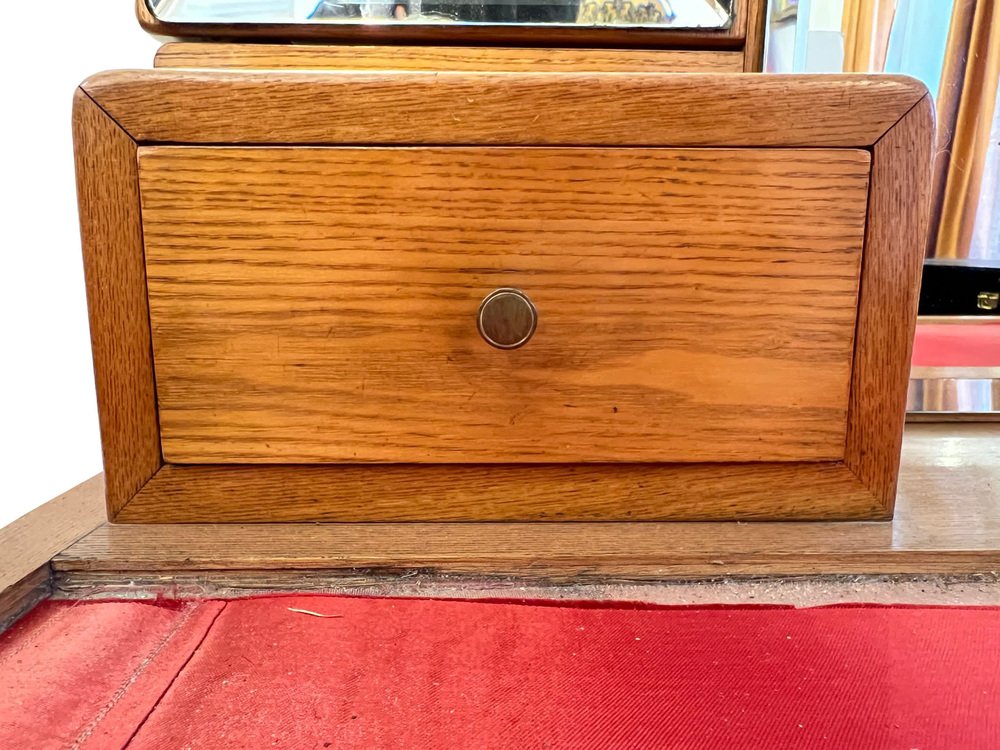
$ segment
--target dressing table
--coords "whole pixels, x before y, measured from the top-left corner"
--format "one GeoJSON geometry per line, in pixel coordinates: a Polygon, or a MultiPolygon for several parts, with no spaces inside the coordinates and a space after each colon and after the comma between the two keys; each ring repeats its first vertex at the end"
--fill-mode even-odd
{"type": "MultiPolygon", "coordinates": [[[[75,165],[104,472],[0,530],[0,745],[63,748],[264,747],[528,747],[989,746],[1000,598],[1000,423],[906,424],[906,405],[950,404],[935,386],[908,381],[928,224],[934,105],[923,83],[898,75],[760,75],[764,21],[786,18],[797,3],[756,0],[490,0],[476,5],[443,1],[139,0],[139,21],[165,41],[151,69],[100,72],[81,83],[72,100],[75,165]]],[[[912,361],[928,361],[924,335],[912,361]]]]}
{"type": "Polygon", "coordinates": [[[112,591],[130,579],[157,593],[177,586],[304,590],[454,576],[567,584],[742,576],[974,574],[1000,565],[993,477],[998,468],[996,426],[903,425],[908,368],[920,271],[932,127],[930,102],[922,86],[902,77],[717,75],[759,71],[766,10],[758,0],[734,0],[716,27],[580,23],[581,12],[546,24],[477,19],[400,7],[325,11],[322,18],[223,20],[184,16],[182,2],[140,3],[138,20],[165,41],[152,70],[98,73],[76,92],[74,120],[81,219],[106,472],[60,498],[5,547],[20,552],[9,599],[22,604],[56,589],[74,595],[112,591]]]}

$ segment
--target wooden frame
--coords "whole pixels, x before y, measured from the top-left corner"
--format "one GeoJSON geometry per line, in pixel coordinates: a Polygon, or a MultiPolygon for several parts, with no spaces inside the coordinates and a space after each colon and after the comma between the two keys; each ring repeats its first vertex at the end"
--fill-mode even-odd
{"type": "Polygon", "coordinates": [[[85,82],[76,96],[74,117],[84,245],[107,481],[109,517],[119,522],[471,520],[878,519],[892,516],[926,214],[932,126],[927,89],[911,79],[888,76],[798,76],[764,77],[651,74],[639,77],[597,74],[246,74],[160,71],[101,74],[85,82]],[[160,453],[135,171],[136,148],[148,144],[413,145],[455,143],[457,117],[462,145],[838,147],[871,149],[872,168],[845,461],[761,464],[466,466],[164,466],[160,453]]]}
{"type": "Polygon", "coordinates": [[[768,24],[767,14],[768,0],[746,0],[745,4],[746,22],[746,34],[743,47],[744,67],[744,72],[762,72],[764,64],[765,43],[766,31],[768,24]]]}
{"type": "MultiPolygon", "coordinates": [[[[740,3],[739,21],[745,26],[745,38],[740,48],[717,48],[707,45],[703,48],[680,49],[678,45],[667,44],[652,48],[633,48],[555,47],[543,30],[535,30],[535,36],[542,38],[536,47],[480,46],[336,44],[316,43],[303,45],[252,43],[177,42],[164,44],[156,53],[154,65],[158,68],[190,68],[280,70],[390,70],[512,72],[720,73],[725,72],[760,72],[763,64],[766,0],[746,0],[740,3]]],[[[439,42],[449,40],[446,32],[439,42]]]]}
{"type": "Polygon", "coordinates": [[[392,70],[456,72],[553,72],[576,73],[601,72],[636,73],[664,72],[687,73],[727,73],[744,72],[745,66],[744,53],[738,50],[610,49],[414,46],[309,44],[304,45],[241,43],[176,42],[164,44],[156,53],[154,66],[158,68],[187,68],[308,71],[313,70],[392,70]]]}
{"type": "Polygon", "coordinates": [[[147,0],[136,0],[136,15],[142,27],[153,35],[183,39],[213,39],[293,42],[434,44],[538,46],[697,49],[742,49],[748,36],[757,33],[752,28],[748,33],[748,18],[763,17],[763,0],[738,0],[733,21],[728,28],[715,30],[594,27],[559,25],[549,27],[490,24],[421,24],[408,26],[404,24],[242,23],[188,23],[161,21],[151,11],[147,0]]]}
{"type": "Polygon", "coordinates": [[[111,252],[84,252],[84,263],[96,384],[106,479],[109,517],[113,517],[146,483],[162,465],[160,450],[147,301],[141,219],[139,214],[137,165],[134,140],[80,89],[74,97],[73,120],[78,197],[81,206],[101,209],[80,211],[81,237],[84,248],[108,248],[111,252]]]}

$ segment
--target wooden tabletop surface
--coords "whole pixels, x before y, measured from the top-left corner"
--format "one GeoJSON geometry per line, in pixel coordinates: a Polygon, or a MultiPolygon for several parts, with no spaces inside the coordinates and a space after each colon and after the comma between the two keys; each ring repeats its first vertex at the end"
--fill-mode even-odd
{"type": "MultiPolygon", "coordinates": [[[[539,580],[656,580],[677,577],[715,577],[727,575],[946,574],[992,573],[1000,570],[1000,424],[910,424],[906,430],[895,520],[888,522],[507,523],[449,523],[101,525],[53,557],[53,567],[57,572],[244,572],[251,576],[263,571],[323,572],[330,575],[435,573],[440,574],[507,575],[539,580]]],[[[99,479],[81,485],[77,493],[99,493],[99,479]]]]}

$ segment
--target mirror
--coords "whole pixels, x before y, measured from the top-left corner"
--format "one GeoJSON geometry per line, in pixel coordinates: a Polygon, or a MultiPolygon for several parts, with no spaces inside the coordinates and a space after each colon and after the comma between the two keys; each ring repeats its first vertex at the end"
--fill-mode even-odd
{"type": "Polygon", "coordinates": [[[650,27],[680,29],[728,29],[732,19],[732,0],[337,0],[147,0],[152,13],[159,21],[180,23],[347,24],[401,24],[562,25],[592,27],[650,27]]]}
{"type": "Polygon", "coordinates": [[[1000,29],[990,4],[959,0],[879,0],[875,2],[846,2],[842,0],[769,0],[764,71],[806,73],[879,72],[908,74],[923,81],[934,99],[938,126],[929,227],[907,405],[912,419],[1000,419],[1000,103],[1000,55],[991,53],[1000,47],[1000,29]]]}

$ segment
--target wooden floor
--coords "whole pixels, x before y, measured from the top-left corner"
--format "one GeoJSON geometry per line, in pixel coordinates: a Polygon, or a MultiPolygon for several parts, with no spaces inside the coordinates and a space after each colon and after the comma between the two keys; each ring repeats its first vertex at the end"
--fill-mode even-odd
{"type": "MultiPolygon", "coordinates": [[[[102,525],[54,556],[51,564],[56,574],[82,580],[120,579],[123,573],[165,579],[176,575],[224,576],[229,580],[288,577],[343,576],[356,580],[386,576],[436,575],[513,576],[525,581],[578,582],[618,580],[653,581],[674,578],[714,578],[726,576],[993,574],[1000,570],[1000,424],[912,424],[907,427],[895,521],[890,522],[680,523],[539,523],[164,525],[102,525]]],[[[97,480],[80,488],[87,493],[100,492],[97,480]]]]}

